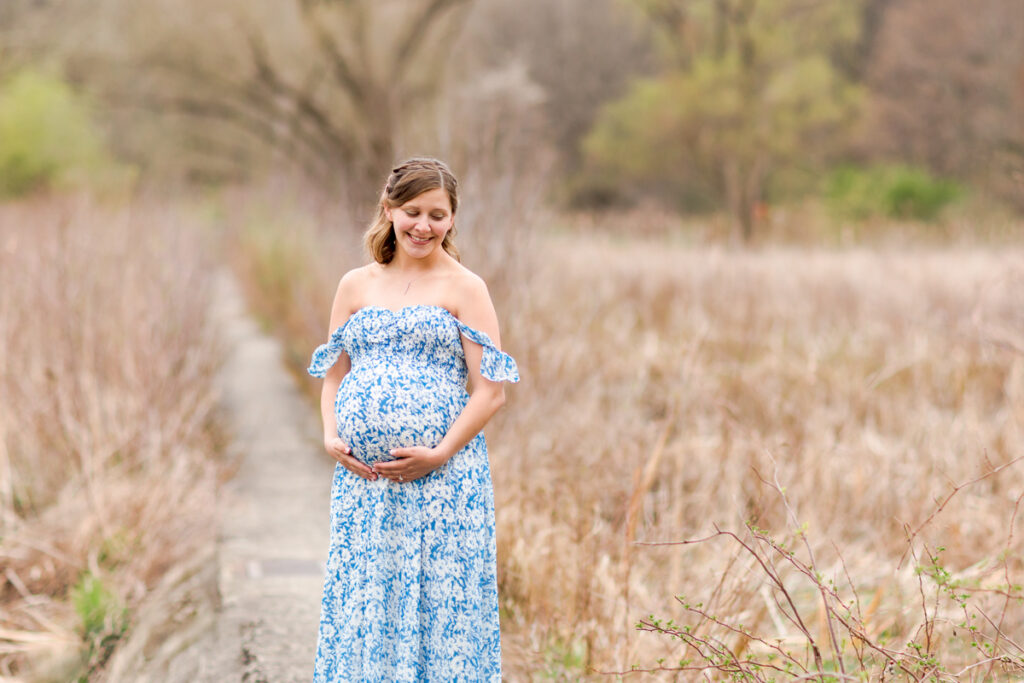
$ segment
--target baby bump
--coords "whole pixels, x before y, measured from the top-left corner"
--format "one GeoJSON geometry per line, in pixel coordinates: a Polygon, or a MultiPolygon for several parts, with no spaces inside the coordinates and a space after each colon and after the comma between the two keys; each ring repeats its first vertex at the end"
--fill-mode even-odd
{"type": "Polygon", "coordinates": [[[450,383],[439,382],[428,377],[401,375],[394,373],[350,373],[339,387],[335,407],[339,435],[352,449],[353,455],[367,463],[392,459],[388,454],[389,449],[413,446],[433,447],[441,441],[464,403],[457,394],[465,392],[450,383]]]}

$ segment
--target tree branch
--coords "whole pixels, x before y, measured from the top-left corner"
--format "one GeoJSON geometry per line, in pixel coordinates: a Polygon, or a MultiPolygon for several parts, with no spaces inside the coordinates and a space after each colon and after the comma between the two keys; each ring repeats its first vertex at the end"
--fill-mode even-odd
{"type": "Polygon", "coordinates": [[[403,80],[409,67],[422,47],[426,44],[424,40],[417,38],[421,34],[426,35],[434,24],[441,19],[444,13],[461,5],[466,4],[472,0],[429,0],[419,13],[415,14],[400,33],[398,48],[389,81],[395,83],[403,80]]]}
{"type": "Polygon", "coordinates": [[[334,38],[324,25],[317,12],[315,0],[299,0],[300,12],[307,29],[313,37],[315,42],[326,58],[336,81],[353,100],[357,102],[366,96],[366,83],[356,75],[356,71],[339,48],[334,38]]]}

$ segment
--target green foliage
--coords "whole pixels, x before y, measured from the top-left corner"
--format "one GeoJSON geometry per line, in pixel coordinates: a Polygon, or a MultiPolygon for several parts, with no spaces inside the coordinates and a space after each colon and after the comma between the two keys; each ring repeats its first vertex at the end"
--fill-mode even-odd
{"type": "Polygon", "coordinates": [[[931,221],[936,220],[945,208],[963,196],[964,188],[952,181],[933,177],[923,169],[899,165],[878,165],[865,168],[847,166],[836,169],[827,178],[825,184],[825,196],[831,210],[838,217],[859,220],[877,217],[931,221]]]}
{"type": "Polygon", "coordinates": [[[94,174],[110,164],[103,148],[101,138],[90,118],[87,104],[61,79],[24,69],[0,84],[0,198],[23,195],[38,189],[54,188],[59,189],[85,184],[94,174]]]}
{"type": "Polygon", "coordinates": [[[884,195],[886,212],[893,217],[910,218],[926,221],[934,220],[944,208],[962,195],[962,188],[952,181],[935,178],[922,169],[904,169],[893,178],[884,195]]]}
{"type": "Polygon", "coordinates": [[[582,672],[586,671],[588,658],[587,644],[584,640],[578,639],[565,640],[556,637],[549,642],[545,652],[545,668],[539,675],[540,680],[575,680],[582,672]]]}
{"type": "MultiPolygon", "coordinates": [[[[763,200],[764,186],[779,168],[815,164],[842,143],[845,126],[854,120],[863,93],[832,65],[829,54],[837,42],[847,42],[857,37],[854,5],[825,3],[797,9],[795,0],[764,0],[747,12],[720,16],[718,4],[698,0],[682,4],[685,27],[673,35],[674,44],[686,47],[670,58],[671,65],[659,75],[636,82],[626,95],[603,109],[583,144],[584,156],[596,177],[615,176],[639,193],[673,184],[679,194],[694,188],[741,213],[750,213],[755,202],[763,200]],[[729,30],[723,33],[715,31],[726,22],[729,30]]],[[[665,12],[668,5],[679,5],[681,0],[650,1],[645,8],[651,12],[665,12]]]]}
{"type": "Polygon", "coordinates": [[[71,600],[75,610],[81,621],[82,633],[87,640],[110,633],[120,634],[123,630],[126,613],[116,595],[110,591],[100,578],[87,571],[81,577],[79,581],[71,590],[71,600]]]}
{"type": "MultiPolygon", "coordinates": [[[[685,122],[702,116],[703,112],[691,111],[694,106],[714,107],[714,101],[695,101],[692,91],[701,87],[680,74],[672,74],[661,77],[637,80],[625,97],[606,105],[594,127],[583,142],[584,156],[588,163],[587,173],[578,182],[573,194],[580,199],[610,197],[621,200],[634,194],[675,195],[683,194],[683,187],[700,185],[699,195],[717,197],[717,192],[713,185],[701,182],[702,174],[692,172],[697,170],[688,153],[689,144],[666,144],[666,138],[682,139],[686,133],[682,129],[685,122]]],[[[682,208],[693,209],[693,203],[680,197],[682,208]]]]}
{"type": "Polygon", "coordinates": [[[819,55],[793,61],[762,82],[752,100],[738,59],[699,59],[689,70],[637,82],[625,97],[605,107],[584,143],[584,155],[592,164],[638,186],[675,179],[680,187],[696,183],[713,196],[723,197],[726,189],[714,181],[727,175],[730,167],[767,168],[809,157],[816,152],[805,147],[807,137],[843,123],[859,95],[857,90],[841,81],[832,67],[819,55]]]}
{"type": "MultiPolygon", "coordinates": [[[[128,625],[128,612],[118,597],[103,582],[100,578],[86,571],[71,591],[71,602],[81,622],[81,634],[85,644],[86,668],[90,672],[101,668],[113,652],[119,639],[123,636],[128,625]]],[[[88,680],[88,674],[79,679],[88,680]]]]}

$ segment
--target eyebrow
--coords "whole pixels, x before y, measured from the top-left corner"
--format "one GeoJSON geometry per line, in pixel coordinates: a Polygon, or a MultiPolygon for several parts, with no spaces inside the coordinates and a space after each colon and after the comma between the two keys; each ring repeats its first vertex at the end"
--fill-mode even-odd
{"type": "MultiPolygon", "coordinates": [[[[423,206],[419,204],[414,202],[414,200],[410,200],[410,201],[404,204],[400,208],[406,210],[414,208],[418,210],[425,210],[423,206]]],[[[433,211],[440,211],[448,214],[451,210],[442,206],[431,206],[426,210],[433,211]]]]}

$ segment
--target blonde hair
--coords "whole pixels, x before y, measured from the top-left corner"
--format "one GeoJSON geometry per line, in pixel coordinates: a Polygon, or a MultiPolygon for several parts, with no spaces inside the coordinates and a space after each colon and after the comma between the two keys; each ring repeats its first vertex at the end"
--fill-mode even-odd
{"type": "MultiPolygon", "coordinates": [[[[368,252],[377,263],[388,264],[395,256],[396,240],[392,222],[387,217],[385,209],[395,209],[430,189],[442,189],[446,191],[450,200],[453,219],[458,205],[458,183],[454,175],[445,163],[434,158],[419,157],[406,160],[391,170],[379,200],[375,219],[364,234],[364,243],[368,252]]],[[[454,223],[442,241],[442,249],[457,260],[461,259],[453,240],[455,229],[454,223]]]]}

